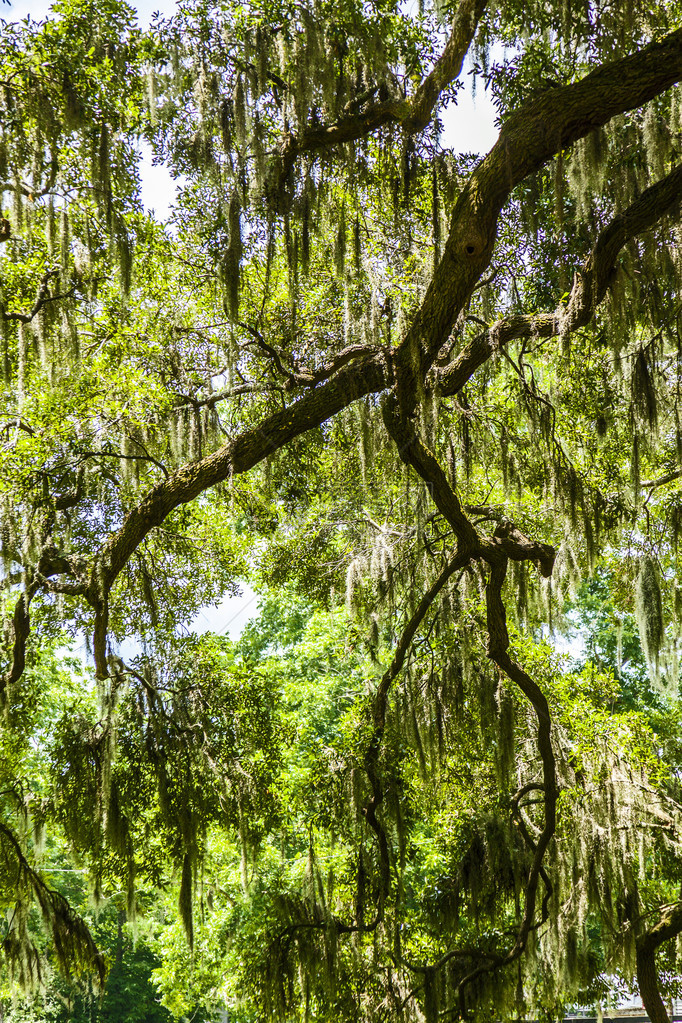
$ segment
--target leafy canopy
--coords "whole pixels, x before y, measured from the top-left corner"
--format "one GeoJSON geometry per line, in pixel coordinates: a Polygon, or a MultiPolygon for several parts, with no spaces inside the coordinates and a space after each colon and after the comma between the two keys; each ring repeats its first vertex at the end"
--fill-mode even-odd
{"type": "Polygon", "coordinates": [[[79,906],[51,880],[35,825],[87,866],[96,899],[123,890],[130,920],[170,889],[188,946],[170,926],[159,937],[158,983],[176,1016],[223,1002],[245,1018],[504,1017],[558,1012],[563,1004],[638,983],[651,1020],[664,1023],[682,914],[674,886],[680,851],[678,708],[680,469],[680,255],[682,10],[677,2],[607,3],[461,0],[453,4],[188,2],[144,33],[122,0],[59,0],[45,21],[4,24],[0,49],[0,520],[3,560],[2,793],[0,797],[1,897],[8,912],[3,947],[11,976],[27,986],[41,977],[48,933],[57,967],[77,978],[105,968],[79,906]],[[500,139],[486,156],[467,155],[443,133],[443,114],[464,84],[466,62],[498,107],[500,139]],[[248,577],[263,593],[262,619],[236,645],[194,633],[188,622],[248,577]],[[140,206],[137,152],[144,141],[179,184],[172,222],[162,226],[140,206]],[[587,633],[586,657],[569,669],[550,647],[574,617],[587,633]],[[63,651],[69,642],[87,646],[90,667],[78,668],[63,651]]]}

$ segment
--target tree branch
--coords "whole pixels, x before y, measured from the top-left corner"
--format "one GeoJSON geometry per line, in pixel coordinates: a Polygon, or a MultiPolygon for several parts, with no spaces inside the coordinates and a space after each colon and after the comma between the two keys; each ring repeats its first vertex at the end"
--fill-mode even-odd
{"type": "Polygon", "coordinates": [[[513,947],[498,962],[479,965],[461,980],[458,987],[461,1015],[466,1016],[466,989],[482,974],[509,964],[523,955],[531,931],[538,927],[535,919],[538,888],[541,879],[546,889],[541,912],[541,920],[546,919],[552,890],[551,883],[544,867],[544,856],[555,832],[557,790],[556,765],[551,738],[551,717],[548,703],[541,689],[519,665],[508,654],[509,642],[502,591],[507,569],[507,558],[499,555],[491,564],[491,574],[486,589],[488,641],[488,656],[517,686],[534,707],[538,723],[537,743],[542,765],[545,820],[542,830],[535,841],[530,840],[533,858],[525,888],[525,907],[513,947]]]}
{"type": "MultiPolygon", "coordinates": [[[[297,436],[317,426],[359,398],[397,384],[401,405],[401,420],[415,407],[425,375],[492,257],[498,214],[515,184],[564,147],[608,121],[613,115],[646,102],[682,78],[682,28],[630,57],[601,67],[578,83],[553,90],[509,117],[495,146],[477,167],[454,207],[446,248],[421,306],[400,346],[388,356],[379,355],[342,368],[332,379],[305,394],[299,401],[266,419],[258,429],[248,431],[203,460],[185,466],[151,489],[93,559],[87,598],[96,610],[95,633],[96,670],[103,678],[106,674],[107,598],[114,580],[144,537],[174,509],[220,481],[246,471],[297,436]]],[[[465,547],[476,542],[476,532],[450,493],[439,486],[445,478],[440,469],[433,480],[434,490],[452,515],[451,524],[465,547]]],[[[426,461],[430,467],[436,461],[428,452],[426,461]]],[[[480,543],[500,547],[501,540],[480,543]]],[[[414,459],[423,457],[415,447],[414,459]]],[[[515,541],[506,538],[506,548],[515,541]]]]}
{"type": "MultiPolygon", "coordinates": [[[[293,376],[293,380],[296,385],[312,387],[316,386],[328,379],[345,366],[360,359],[368,358],[377,354],[377,346],[358,344],[346,347],[333,358],[331,362],[317,370],[308,373],[298,372],[293,376]]],[[[285,389],[292,389],[293,384],[285,385],[285,389]]]]}
{"type": "Polygon", "coordinates": [[[192,500],[206,489],[224,480],[245,472],[301,434],[316,427],[360,397],[384,389],[389,377],[385,360],[380,355],[357,366],[352,364],[342,369],[332,380],[305,394],[297,402],[265,419],[257,428],[247,431],[206,458],[184,466],[152,488],[139,504],[129,512],[121,527],[107,542],[93,559],[87,598],[96,612],[94,649],[96,670],[99,677],[106,677],[106,636],[108,624],[108,594],[117,576],[143,539],[177,507],[192,500]]]}
{"type": "Polygon", "coordinates": [[[268,393],[274,389],[275,385],[267,384],[246,383],[229,388],[226,388],[211,394],[204,398],[196,398],[179,393],[180,402],[173,409],[183,409],[189,406],[195,410],[205,407],[212,409],[222,401],[247,394],[261,394],[268,393]]]}
{"type": "Polygon", "coordinates": [[[297,136],[291,133],[281,149],[281,163],[278,174],[280,186],[285,182],[297,158],[303,154],[319,152],[350,141],[365,137],[386,124],[396,123],[408,134],[414,134],[422,130],[429,124],[434,106],[443,90],[459,76],[463,63],[472,41],[480,18],[488,0],[462,0],[455,14],[451,32],[444,49],[431,71],[421,83],[411,99],[385,99],[370,105],[362,112],[343,118],[332,124],[306,128],[297,136]]]}
{"type": "Polygon", "coordinates": [[[458,539],[464,564],[475,558],[485,560],[490,566],[491,573],[486,589],[487,610],[488,656],[517,686],[534,707],[538,722],[537,744],[542,763],[545,821],[541,833],[531,845],[533,856],[525,891],[525,908],[513,948],[498,960],[478,965],[463,978],[458,986],[461,1013],[466,1016],[465,993],[470,984],[483,973],[511,963],[524,952],[530,932],[538,926],[535,918],[539,881],[543,880],[546,890],[542,905],[542,920],[546,919],[552,887],[544,865],[544,856],[555,830],[557,789],[555,760],[551,740],[551,718],[548,703],[541,689],[508,654],[509,638],[502,592],[509,559],[537,561],[544,576],[551,576],[556,553],[553,547],[530,540],[510,522],[502,520],[490,539],[481,538],[466,516],[456,494],[438,461],[418,437],[410,420],[401,417],[398,400],[391,396],[384,405],[384,421],[389,433],[398,446],[400,457],[415,469],[428,486],[435,504],[448,520],[458,539]]]}
{"type": "Polygon", "coordinates": [[[487,5],[487,0],[462,0],[455,14],[452,29],[444,50],[431,71],[418,88],[410,102],[410,110],[403,122],[404,131],[414,133],[426,127],[430,120],[435,103],[444,89],[459,77],[466,56],[476,31],[479,20],[487,5]]]}
{"type": "MultiPolygon", "coordinates": [[[[445,248],[425,297],[396,359],[396,370],[406,379],[405,393],[416,393],[416,380],[425,376],[490,262],[495,245],[498,217],[514,186],[556,154],[608,122],[613,116],[644,104],[682,79],[682,29],[678,29],[660,42],[653,43],[633,55],[600,67],[577,83],[553,89],[511,115],[504,124],[496,144],[476,168],[456,202],[445,248]]],[[[612,239],[606,238],[603,243],[610,253],[612,239]]],[[[621,223],[615,232],[630,229],[621,223]]]]}
{"type": "Polygon", "coordinates": [[[61,293],[54,295],[50,295],[49,290],[49,284],[50,280],[59,275],[59,271],[52,270],[46,272],[41,279],[35,301],[30,313],[7,312],[5,308],[4,304],[0,304],[0,317],[7,321],[17,321],[26,324],[32,321],[45,304],[65,298],[71,298],[75,292],[75,287],[65,293],[61,293]]]}
{"type": "Polygon", "coordinates": [[[651,228],[663,217],[679,207],[682,190],[682,163],[664,178],[650,187],[626,210],[617,216],[601,231],[591,252],[576,275],[567,305],[561,305],[552,313],[507,316],[470,341],[449,365],[435,370],[438,392],[445,396],[454,395],[464,387],[475,371],[497,351],[507,346],[511,341],[526,338],[549,338],[584,327],[590,322],[596,309],[605,297],[615,269],[615,262],[623,246],[637,235],[651,228]]]}
{"type": "Polygon", "coordinates": [[[641,482],[641,488],[652,490],[661,486],[663,486],[682,477],[682,468],[675,470],[653,480],[641,482]]]}
{"type": "Polygon", "coordinates": [[[407,464],[412,466],[428,487],[434,502],[451,526],[463,551],[467,551],[472,558],[480,552],[480,542],[477,532],[465,514],[457,495],[450,485],[442,468],[433,454],[423,443],[418,436],[411,422],[400,415],[399,405],[395,397],[391,396],[384,404],[383,417],[387,431],[397,445],[400,457],[407,464]]]}
{"type": "Polygon", "coordinates": [[[54,547],[45,546],[35,571],[28,575],[24,590],[16,602],[11,621],[11,627],[13,636],[12,653],[12,660],[8,669],[0,680],[0,704],[5,698],[8,687],[20,679],[25,667],[26,643],[30,634],[30,605],[37,592],[46,581],[55,575],[62,574],[77,578],[84,585],[77,591],[84,594],[85,588],[83,576],[87,566],[79,559],[71,559],[59,554],[54,547]]]}

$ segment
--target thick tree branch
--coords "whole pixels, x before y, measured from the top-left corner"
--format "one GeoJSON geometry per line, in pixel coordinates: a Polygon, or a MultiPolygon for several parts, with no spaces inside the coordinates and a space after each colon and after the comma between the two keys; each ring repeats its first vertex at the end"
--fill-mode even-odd
{"type": "Polygon", "coordinates": [[[386,124],[396,123],[408,134],[414,134],[422,130],[429,124],[433,109],[442,91],[458,77],[477,28],[478,22],[486,6],[487,0],[462,0],[454,16],[452,29],[444,50],[427,76],[410,99],[385,99],[371,104],[362,111],[346,117],[332,124],[306,128],[298,135],[290,135],[282,147],[279,174],[280,185],[287,179],[297,158],[305,153],[320,152],[338,145],[365,137],[386,124]]]}
{"type": "Polygon", "coordinates": [[[682,477],[682,469],[677,469],[653,480],[641,482],[642,488],[652,490],[682,477]]]}
{"type": "Polygon", "coordinates": [[[4,706],[7,689],[21,678],[26,665],[26,645],[30,632],[30,604],[39,587],[38,581],[32,581],[30,585],[26,586],[24,591],[16,602],[11,622],[11,626],[13,638],[11,664],[3,676],[0,688],[0,706],[4,706]]]}
{"type": "Polygon", "coordinates": [[[508,190],[558,152],[603,125],[618,114],[641,106],[677,83],[682,77],[682,29],[678,29],[659,42],[654,42],[628,57],[601,66],[578,82],[552,89],[511,115],[503,126],[498,142],[489,155],[494,158],[478,177],[484,180],[489,178],[490,171],[506,157],[510,160],[506,185],[498,175],[497,187],[504,196],[508,190]]]}
{"type": "Polygon", "coordinates": [[[383,356],[376,357],[358,366],[353,364],[343,368],[332,380],[305,394],[299,401],[264,420],[258,428],[248,431],[206,458],[183,467],[156,485],[128,515],[119,531],[112,536],[93,560],[87,598],[96,612],[94,652],[98,677],[106,677],[106,639],[108,623],[108,594],[117,576],[144,538],[176,508],[192,500],[206,489],[224,480],[245,472],[301,434],[313,429],[362,396],[382,390],[391,377],[383,356]]]}
{"type": "Polygon", "coordinates": [[[555,830],[557,789],[556,767],[551,738],[551,717],[547,701],[541,689],[508,654],[509,638],[502,592],[509,558],[537,561],[544,576],[551,576],[556,553],[550,545],[533,542],[506,520],[501,521],[491,539],[480,538],[465,514],[457,496],[438,461],[418,437],[410,419],[400,417],[399,401],[391,396],[384,405],[384,421],[389,433],[398,446],[400,457],[415,470],[428,485],[434,502],[450,523],[459,541],[460,551],[458,555],[465,563],[475,558],[485,560],[490,566],[490,578],[486,587],[487,609],[488,656],[517,686],[534,707],[538,722],[537,744],[543,768],[543,786],[545,817],[542,831],[531,845],[533,857],[525,889],[525,907],[513,947],[500,959],[478,965],[463,978],[458,987],[461,1012],[466,1017],[465,997],[467,988],[482,973],[513,962],[525,950],[530,933],[537,926],[536,913],[538,887],[541,879],[547,888],[542,907],[542,920],[547,916],[551,887],[544,865],[544,857],[555,830]]]}
{"type": "Polygon", "coordinates": [[[624,245],[633,238],[652,227],[665,216],[678,210],[682,193],[682,164],[678,164],[667,176],[644,191],[640,197],[609,223],[599,235],[593,249],[576,275],[566,307],[561,305],[553,312],[530,315],[511,315],[503,318],[469,342],[448,366],[435,370],[438,392],[443,395],[453,395],[463,388],[473,374],[493,354],[515,340],[526,338],[549,338],[574,331],[589,324],[597,307],[605,297],[615,269],[615,262],[624,245]]]}
{"type": "Polygon", "coordinates": [[[384,406],[384,421],[388,432],[398,446],[400,457],[413,468],[427,485],[434,503],[450,524],[463,551],[468,551],[470,558],[481,558],[494,563],[501,554],[516,561],[532,561],[537,563],[545,577],[550,577],[553,568],[556,552],[552,546],[531,540],[507,520],[502,521],[490,538],[480,537],[465,513],[456,493],[450,484],[442,467],[433,453],[426,447],[418,436],[410,420],[401,418],[397,400],[389,397],[384,406]]]}
{"type": "MultiPolygon", "coordinates": [[[[450,334],[458,316],[490,262],[495,244],[498,217],[513,188],[529,174],[537,170],[554,155],[608,122],[615,115],[642,105],[669,88],[682,78],[682,28],[659,42],[651,44],[630,57],[604,65],[577,83],[554,89],[512,114],[503,126],[497,143],[477,167],[460,195],[452,215],[449,234],[444,251],[422,304],[401,347],[396,369],[405,381],[404,394],[417,393],[417,381],[423,378],[450,334]]],[[[604,244],[611,251],[611,239],[605,239],[604,244]]],[[[616,233],[628,228],[620,225],[616,233]]]]}
{"type": "Polygon", "coordinates": [[[465,514],[457,495],[450,485],[442,468],[432,452],[428,450],[416,433],[411,421],[400,415],[398,402],[393,396],[384,403],[383,416],[387,431],[397,445],[401,459],[413,468],[427,485],[435,504],[448,521],[454,532],[462,551],[467,551],[471,558],[479,553],[480,543],[477,532],[465,514]]]}

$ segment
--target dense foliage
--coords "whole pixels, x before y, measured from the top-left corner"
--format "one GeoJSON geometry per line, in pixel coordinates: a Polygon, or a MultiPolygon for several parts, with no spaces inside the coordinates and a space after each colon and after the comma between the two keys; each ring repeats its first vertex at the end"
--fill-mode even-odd
{"type": "Polygon", "coordinates": [[[57,0],[47,21],[4,24],[0,44],[0,501],[4,673],[1,679],[0,898],[6,913],[2,943],[9,983],[89,1012],[104,1018],[127,956],[141,1020],[228,1013],[238,1019],[538,1018],[638,985],[653,1023],[669,1023],[663,998],[677,990],[681,843],[678,540],[682,523],[681,323],[682,7],[674,0],[639,3],[462,0],[451,4],[191,1],[144,33],[124,0],[57,0]],[[498,107],[500,139],[485,157],[459,152],[442,130],[444,113],[465,83],[465,60],[498,107]],[[261,615],[237,643],[191,629],[196,613],[248,580],[261,592],[261,615]],[[142,210],[136,161],[144,143],[178,182],[177,205],[168,226],[142,210]],[[90,895],[63,880],[73,869],[88,878],[90,895]],[[123,912],[143,936],[135,946],[123,928],[123,912]],[[555,652],[575,630],[570,662],[555,652]],[[92,993],[111,970],[103,1003],[92,993]],[[149,992],[150,970],[164,1006],[149,992]]]}

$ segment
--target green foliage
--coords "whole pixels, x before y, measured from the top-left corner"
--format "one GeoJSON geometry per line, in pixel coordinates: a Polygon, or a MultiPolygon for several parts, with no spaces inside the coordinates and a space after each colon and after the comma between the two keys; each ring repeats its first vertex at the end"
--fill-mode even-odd
{"type": "Polygon", "coordinates": [[[652,705],[655,701],[654,693],[649,689],[646,663],[642,653],[636,619],[631,607],[618,607],[613,573],[603,569],[582,584],[567,613],[568,619],[576,625],[575,640],[584,646],[584,653],[576,660],[580,668],[589,663],[597,669],[611,671],[620,681],[622,694],[627,703],[632,705],[638,702],[642,708],[652,705]]]}
{"type": "MultiPolygon", "coordinates": [[[[664,38],[673,66],[681,6],[504,0],[500,5],[262,0],[248,4],[193,0],[143,33],[123,0],[58,0],[45,22],[2,23],[0,49],[0,516],[5,671],[0,680],[0,898],[6,1019],[208,1019],[225,1010],[238,1021],[543,1018],[636,983],[636,952],[677,904],[681,844],[679,711],[680,349],[680,232],[676,202],[661,199],[679,158],[682,100],[661,65],[616,81],[611,62],[664,38]],[[463,82],[458,46],[496,102],[504,142],[484,161],[456,152],[441,128],[463,82]],[[244,578],[260,589],[260,614],[237,643],[192,629],[198,611],[232,593],[244,578]],[[141,210],[137,162],[142,141],[175,177],[179,196],[167,227],[141,210]],[[563,661],[548,642],[579,637],[585,652],[563,661]],[[609,87],[622,98],[615,116],[602,125],[609,87]]],[[[670,943],[658,953],[663,985],[674,991],[678,954],[670,943]]]]}

